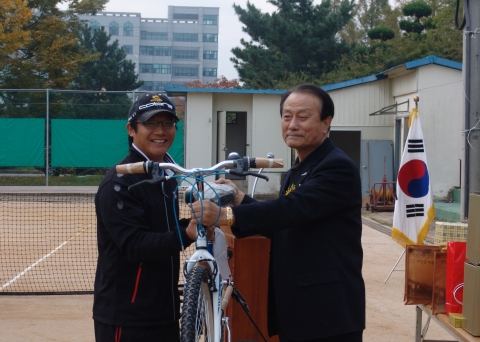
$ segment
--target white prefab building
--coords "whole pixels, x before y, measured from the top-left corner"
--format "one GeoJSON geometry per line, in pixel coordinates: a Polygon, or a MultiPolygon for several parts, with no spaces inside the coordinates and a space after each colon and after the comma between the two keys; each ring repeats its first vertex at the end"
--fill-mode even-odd
{"type": "MultiPolygon", "coordinates": [[[[372,186],[386,177],[387,181],[395,181],[408,129],[408,118],[410,110],[415,106],[414,97],[419,96],[418,108],[421,120],[433,194],[436,201],[448,198],[451,188],[460,186],[463,161],[463,135],[462,64],[433,56],[429,57],[404,64],[378,74],[321,87],[330,94],[335,104],[335,111],[330,136],[335,145],[343,149],[357,164],[361,172],[363,196],[369,196],[372,186]]],[[[257,157],[263,157],[272,152],[276,158],[284,158],[284,168],[264,170],[270,181],[259,180],[255,188],[258,195],[271,196],[278,193],[282,176],[290,167],[295,157],[291,150],[284,143],[281,135],[279,106],[282,90],[213,89],[197,88],[166,87],[168,95],[185,95],[185,167],[207,167],[227,157],[230,152],[257,157]]],[[[253,187],[254,178],[237,181],[250,193],[253,187]]]]}

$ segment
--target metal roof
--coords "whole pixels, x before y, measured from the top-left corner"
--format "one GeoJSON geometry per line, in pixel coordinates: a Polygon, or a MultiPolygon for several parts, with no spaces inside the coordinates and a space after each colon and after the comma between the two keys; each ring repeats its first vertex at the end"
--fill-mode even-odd
{"type": "MultiPolygon", "coordinates": [[[[404,64],[388,69],[377,74],[327,85],[321,86],[326,92],[358,85],[376,81],[388,78],[388,74],[395,69],[399,68],[403,68],[406,70],[414,69],[425,65],[434,64],[458,70],[462,70],[462,63],[449,60],[432,55],[421,59],[408,62],[404,64]]],[[[166,92],[170,95],[173,95],[181,93],[216,93],[251,94],[259,94],[282,95],[286,90],[270,89],[263,90],[261,89],[229,89],[207,88],[172,87],[165,87],[166,92]]]]}
{"type": "Polygon", "coordinates": [[[286,90],[258,89],[231,89],[209,88],[201,88],[179,87],[165,87],[165,89],[170,96],[170,94],[179,93],[220,93],[251,94],[263,94],[278,95],[282,95],[286,90]]]}

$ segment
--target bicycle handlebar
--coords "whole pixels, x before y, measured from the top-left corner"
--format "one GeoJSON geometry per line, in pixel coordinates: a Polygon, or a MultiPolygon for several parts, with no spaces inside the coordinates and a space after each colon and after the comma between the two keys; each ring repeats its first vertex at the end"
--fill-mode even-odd
{"type": "Polygon", "coordinates": [[[116,172],[119,174],[125,174],[146,173],[152,175],[153,179],[144,180],[129,186],[129,190],[133,187],[146,183],[150,183],[155,184],[169,179],[173,176],[165,176],[161,175],[160,169],[170,169],[185,175],[193,175],[196,177],[200,177],[204,175],[211,175],[214,171],[225,168],[226,172],[238,176],[243,176],[250,175],[264,179],[268,181],[268,177],[252,172],[247,172],[251,168],[278,168],[283,167],[283,159],[263,158],[256,158],[244,157],[242,158],[231,159],[223,161],[207,169],[186,169],[178,165],[171,163],[163,163],[150,161],[116,165],[116,172]]]}
{"type": "Polygon", "coordinates": [[[227,169],[235,169],[243,174],[251,168],[279,168],[283,167],[283,159],[263,158],[256,158],[245,157],[237,159],[223,161],[207,169],[186,169],[178,165],[170,163],[162,163],[149,161],[126,164],[121,164],[116,166],[116,172],[120,174],[151,173],[155,168],[164,169],[171,169],[181,174],[193,174],[198,173],[202,174],[207,173],[224,168],[227,169]]]}

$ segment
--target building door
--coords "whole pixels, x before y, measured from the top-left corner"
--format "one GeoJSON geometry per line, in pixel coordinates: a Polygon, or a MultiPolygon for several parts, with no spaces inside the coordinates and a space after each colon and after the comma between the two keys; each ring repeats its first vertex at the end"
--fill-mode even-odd
{"type": "Polygon", "coordinates": [[[371,189],[376,182],[382,182],[385,175],[388,182],[394,182],[393,169],[394,165],[393,156],[393,142],[389,140],[370,140],[361,142],[362,154],[361,165],[363,166],[360,168],[362,183],[362,195],[365,196],[370,195],[371,189]]]}
{"type": "Polygon", "coordinates": [[[334,145],[342,150],[354,161],[358,168],[360,168],[360,161],[361,151],[360,147],[361,139],[361,131],[345,131],[333,130],[329,132],[329,136],[334,145]]]}
{"type": "MultiPolygon", "coordinates": [[[[218,121],[217,144],[218,148],[217,155],[217,163],[226,159],[230,153],[235,152],[241,157],[246,156],[247,136],[247,113],[245,112],[221,111],[223,112],[218,112],[218,121]]],[[[232,175],[226,175],[226,179],[239,180],[243,180],[246,178],[232,175]]]]}

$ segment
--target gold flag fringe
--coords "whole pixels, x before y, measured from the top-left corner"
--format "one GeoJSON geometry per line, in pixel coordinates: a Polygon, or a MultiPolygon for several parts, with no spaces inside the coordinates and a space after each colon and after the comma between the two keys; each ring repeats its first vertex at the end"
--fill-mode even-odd
{"type": "Polygon", "coordinates": [[[412,240],[408,237],[399,229],[395,227],[392,227],[392,231],[391,235],[393,240],[394,240],[405,248],[406,248],[406,245],[416,245],[423,244],[429,232],[429,227],[430,223],[434,220],[435,216],[435,209],[433,203],[429,209],[428,208],[427,215],[427,219],[424,223],[417,235],[417,240],[416,242],[412,240]]]}
{"type": "Polygon", "coordinates": [[[414,107],[416,108],[412,108],[412,110],[410,111],[408,123],[408,127],[410,128],[413,120],[413,118],[418,118],[419,111],[418,108],[414,107]]]}

